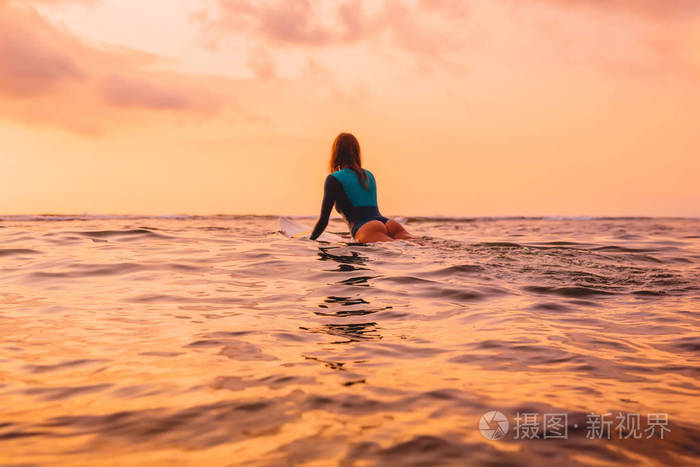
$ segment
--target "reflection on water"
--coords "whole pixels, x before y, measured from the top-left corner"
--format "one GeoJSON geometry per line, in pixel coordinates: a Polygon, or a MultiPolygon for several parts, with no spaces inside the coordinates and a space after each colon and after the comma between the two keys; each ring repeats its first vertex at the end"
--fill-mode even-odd
{"type": "Polygon", "coordinates": [[[336,271],[340,272],[344,272],[356,270],[366,270],[365,266],[367,258],[356,251],[347,251],[347,248],[340,249],[342,248],[335,246],[337,247],[319,247],[319,251],[318,256],[320,261],[333,261],[339,263],[336,271]],[[345,249],[348,254],[342,254],[345,249]]]}
{"type": "MultiPolygon", "coordinates": [[[[421,245],[404,242],[376,245],[320,243],[287,239],[276,231],[276,217],[185,217],[174,218],[13,218],[0,221],[0,464],[151,465],[550,465],[692,465],[700,452],[698,390],[700,335],[700,221],[688,219],[453,219],[409,219],[411,231],[425,239],[421,245]],[[564,439],[524,439],[520,434],[523,413],[542,422],[545,414],[566,414],[564,439]],[[649,414],[668,416],[665,436],[613,436],[626,432],[615,417],[639,414],[642,429],[648,428],[649,414]],[[479,429],[481,416],[496,409],[511,422],[503,440],[489,440],[479,429]],[[592,414],[611,414],[613,438],[587,436],[592,414]]],[[[335,220],[331,230],[343,229],[335,220]]]]}
{"type": "Polygon", "coordinates": [[[326,333],[333,336],[337,336],[345,338],[347,340],[329,342],[332,344],[345,343],[350,343],[358,340],[369,339],[380,339],[382,335],[379,335],[377,323],[373,322],[365,322],[363,323],[339,324],[325,324],[321,327],[315,328],[300,327],[300,328],[309,332],[319,332],[326,333]]]}

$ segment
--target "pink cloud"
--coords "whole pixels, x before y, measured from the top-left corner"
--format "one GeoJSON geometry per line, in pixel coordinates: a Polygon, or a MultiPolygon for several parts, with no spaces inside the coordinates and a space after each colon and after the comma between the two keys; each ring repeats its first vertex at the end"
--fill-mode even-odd
{"type": "MultiPolygon", "coordinates": [[[[699,80],[700,69],[692,51],[697,49],[694,45],[693,32],[700,22],[700,0],[679,0],[675,1],[655,0],[628,1],[624,0],[502,0],[507,4],[525,11],[536,5],[551,7],[555,15],[547,15],[548,19],[540,23],[539,34],[552,45],[551,50],[557,52],[562,63],[596,68],[621,77],[658,84],[671,82],[678,79],[699,80]]],[[[541,14],[541,8],[533,10],[541,14]]]]}
{"type": "Polygon", "coordinates": [[[276,65],[273,59],[267,50],[260,47],[250,51],[248,59],[248,64],[255,74],[257,78],[264,80],[272,79],[277,77],[276,65]]]}
{"type": "MultiPolygon", "coordinates": [[[[73,4],[80,4],[86,6],[94,6],[98,4],[101,0],[21,0],[21,3],[25,6],[47,5],[54,6],[73,4]]],[[[9,1],[7,0],[0,0],[0,4],[3,1],[9,1]]]]}
{"type": "Polygon", "coordinates": [[[564,8],[582,7],[599,11],[628,13],[643,16],[649,19],[657,20],[662,19],[677,18],[685,16],[694,16],[700,14],[700,2],[696,0],[578,0],[514,0],[520,3],[549,3],[564,8]]]}
{"type": "Polygon", "coordinates": [[[437,12],[445,15],[449,15],[455,17],[463,17],[467,15],[469,11],[468,1],[460,0],[419,0],[418,4],[421,9],[428,11],[437,12]]]}
{"type": "Polygon", "coordinates": [[[155,85],[143,79],[130,78],[115,74],[104,77],[99,86],[102,97],[111,105],[122,107],[133,107],[160,110],[176,110],[189,109],[193,107],[193,103],[189,97],[180,91],[169,90],[155,85]]]}
{"type": "Polygon", "coordinates": [[[80,80],[84,78],[84,74],[70,57],[46,44],[42,44],[34,37],[18,37],[13,34],[12,28],[3,27],[0,31],[0,70],[0,91],[10,96],[23,97],[29,97],[50,92],[63,82],[73,80],[80,80]]]}
{"type": "MultiPolygon", "coordinates": [[[[343,41],[343,34],[322,24],[319,12],[308,0],[288,0],[254,4],[246,0],[219,0],[218,4],[219,16],[213,17],[208,10],[200,10],[189,16],[193,22],[202,24],[202,32],[222,36],[234,33],[254,33],[269,41],[279,44],[296,45],[314,45],[319,46],[343,41]]],[[[341,22],[348,21],[350,31],[357,27],[356,9],[348,4],[340,5],[341,22]]]]}
{"type": "Polygon", "coordinates": [[[99,0],[25,0],[25,3],[44,4],[61,4],[76,3],[81,4],[92,5],[97,4],[99,0]]]}
{"type": "Polygon", "coordinates": [[[445,31],[438,28],[429,26],[421,21],[421,15],[398,0],[385,0],[385,20],[388,28],[392,33],[394,41],[400,48],[425,58],[429,58],[431,62],[446,62],[442,54],[447,50],[455,50],[461,47],[460,35],[454,35],[454,30],[445,31]]]}
{"type": "Polygon", "coordinates": [[[0,93],[16,97],[29,97],[48,93],[55,90],[61,84],[85,78],[85,74],[66,50],[66,46],[72,47],[75,43],[74,38],[60,33],[49,25],[31,8],[14,8],[8,3],[0,3],[0,75],[0,93]]]}
{"type": "Polygon", "coordinates": [[[368,34],[369,27],[371,25],[363,11],[361,2],[355,2],[353,3],[346,3],[339,6],[338,11],[339,17],[344,27],[344,32],[343,36],[346,41],[355,42],[368,34]]]}
{"type": "Polygon", "coordinates": [[[145,67],[158,61],[159,57],[147,53],[119,47],[102,46],[98,47],[83,42],[65,29],[55,27],[47,21],[33,8],[0,0],[0,98],[0,117],[32,122],[38,122],[67,127],[83,132],[97,133],[96,121],[106,125],[109,121],[127,118],[127,111],[133,120],[133,111],[143,112],[212,114],[220,105],[207,87],[207,80],[180,74],[148,71],[145,67]]]}
{"type": "Polygon", "coordinates": [[[247,41],[257,44],[258,49],[265,48],[269,49],[291,47],[315,49],[329,47],[354,45],[361,42],[371,43],[383,41],[386,35],[394,50],[402,51],[414,56],[422,64],[454,66],[446,56],[463,48],[463,37],[455,33],[455,28],[444,31],[445,21],[462,20],[467,16],[467,10],[463,1],[453,0],[420,0],[417,7],[410,7],[400,0],[385,0],[370,14],[366,13],[363,0],[333,3],[329,10],[321,10],[320,3],[307,0],[273,0],[255,3],[244,0],[219,0],[216,15],[209,10],[200,10],[189,16],[193,22],[200,24],[204,44],[210,48],[215,48],[217,44],[228,37],[243,36],[247,41]],[[435,14],[443,19],[443,24],[435,25],[425,20],[426,13],[434,19],[435,14]]]}
{"type": "Polygon", "coordinates": [[[282,8],[275,6],[265,7],[259,10],[257,19],[260,31],[270,39],[284,43],[309,44],[323,44],[335,39],[333,34],[329,30],[318,24],[317,18],[308,0],[287,0],[282,8]]]}

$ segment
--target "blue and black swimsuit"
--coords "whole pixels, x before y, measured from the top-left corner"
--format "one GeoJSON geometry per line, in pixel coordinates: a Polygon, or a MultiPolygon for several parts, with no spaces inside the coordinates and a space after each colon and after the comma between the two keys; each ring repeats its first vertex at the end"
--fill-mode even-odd
{"type": "Polygon", "coordinates": [[[346,168],[329,174],[325,180],[324,193],[320,217],[310,237],[313,241],[323,232],[327,225],[331,210],[335,204],[337,212],[341,214],[348,224],[353,238],[360,226],[371,220],[379,220],[386,223],[389,219],[381,215],[377,206],[376,183],[373,175],[369,170],[363,169],[367,176],[367,190],[363,187],[356,173],[352,169],[346,168]]]}

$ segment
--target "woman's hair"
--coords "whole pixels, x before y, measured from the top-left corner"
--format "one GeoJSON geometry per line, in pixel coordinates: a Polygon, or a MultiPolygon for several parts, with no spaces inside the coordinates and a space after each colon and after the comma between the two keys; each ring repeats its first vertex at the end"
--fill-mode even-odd
{"type": "Polygon", "coordinates": [[[362,186],[367,190],[368,186],[367,175],[361,166],[361,152],[359,143],[355,136],[349,133],[340,133],[335,139],[332,146],[329,168],[331,173],[341,169],[348,168],[352,169],[356,174],[362,186]]]}

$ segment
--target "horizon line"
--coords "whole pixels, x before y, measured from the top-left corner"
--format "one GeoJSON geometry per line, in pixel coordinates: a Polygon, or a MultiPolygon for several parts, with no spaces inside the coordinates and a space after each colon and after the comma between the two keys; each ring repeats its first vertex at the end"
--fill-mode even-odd
{"type": "MultiPolygon", "coordinates": [[[[0,221],[39,220],[50,220],[111,219],[184,219],[207,218],[238,218],[242,217],[279,218],[283,217],[298,218],[318,218],[317,214],[286,215],[276,214],[233,214],[229,213],[207,214],[178,213],[160,214],[128,214],[98,213],[76,213],[4,214],[0,213],[0,221]]],[[[664,216],[642,215],[558,215],[554,214],[538,215],[444,215],[437,214],[431,215],[414,215],[398,214],[391,217],[407,220],[439,221],[497,220],[570,220],[639,219],[677,219],[700,220],[700,216],[664,216]]],[[[332,215],[330,219],[343,220],[340,216],[332,215]]]]}

